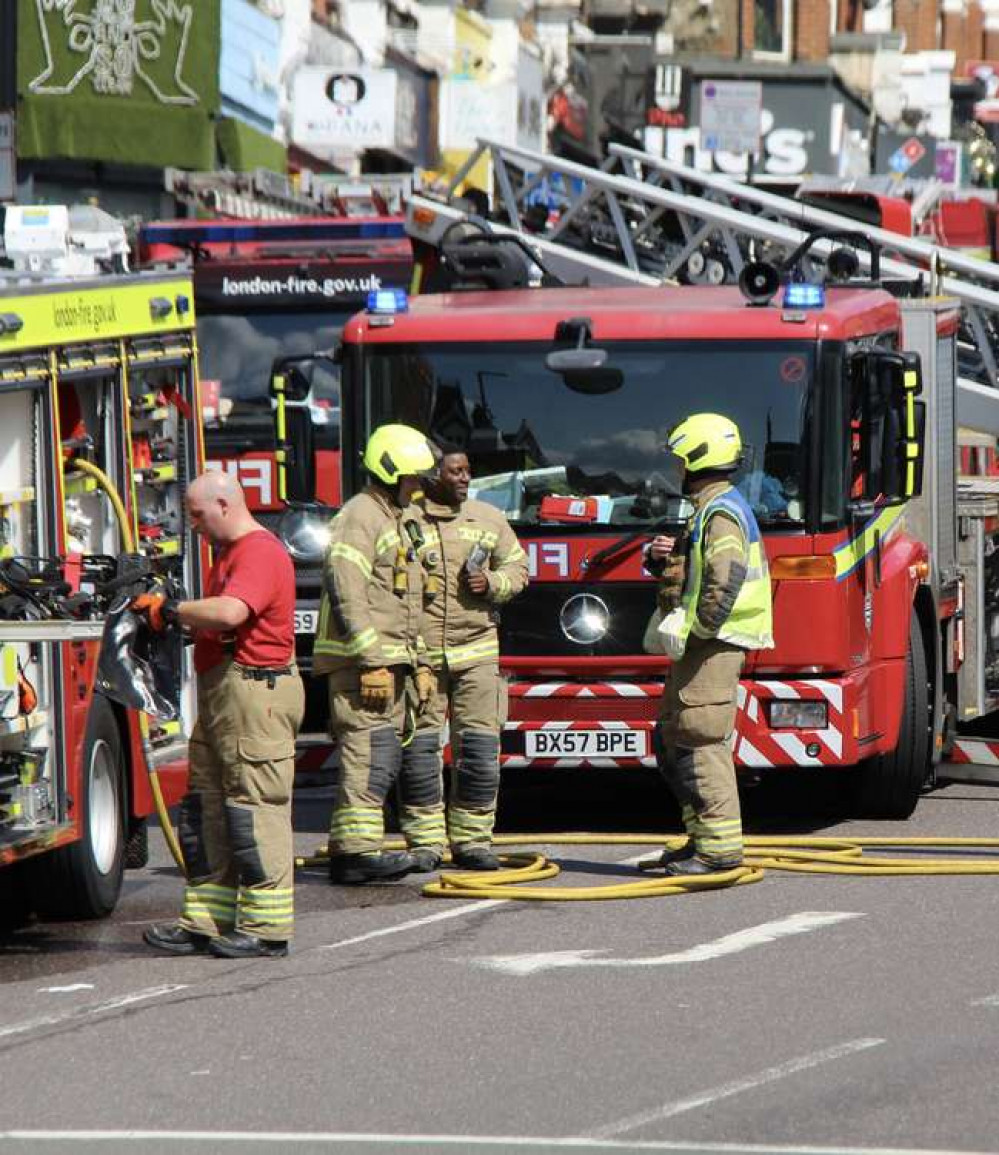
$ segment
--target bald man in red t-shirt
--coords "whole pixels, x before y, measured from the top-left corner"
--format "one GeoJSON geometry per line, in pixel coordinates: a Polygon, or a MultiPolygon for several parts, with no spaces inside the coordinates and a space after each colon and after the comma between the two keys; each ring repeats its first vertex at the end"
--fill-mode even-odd
{"type": "Polygon", "coordinates": [[[194,663],[198,678],[198,719],[190,740],[189,788],[181,805],[179,833],[187,874],[183,914],[176,923],[149,927],[143,937],[153,947],[176,955],[208,952],[225,957],[274,957],[286,955],[293,923],[293,860],[291,801],[296,736],[304,711],[304,688],[294,663],[295,578],[292,562],[283,544],[250,515],[240,483],[226,472],[211,471],[198,477],[187,490],[186,503],[192,528],[210,541],[216,553],[203,599],[175,602],[156,594],[144,594],[132,603],[156,630],[175,624],[194,634],[194,663]]]}

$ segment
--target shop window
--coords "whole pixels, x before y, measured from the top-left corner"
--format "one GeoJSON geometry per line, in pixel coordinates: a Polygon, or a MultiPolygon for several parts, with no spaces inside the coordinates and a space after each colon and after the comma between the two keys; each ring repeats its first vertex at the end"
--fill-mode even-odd
{"type": "Polygon", "coordinates": [[[777,56],[787,60],[791,53],[791,0],[754,0],[754,55],[777,56]]]}

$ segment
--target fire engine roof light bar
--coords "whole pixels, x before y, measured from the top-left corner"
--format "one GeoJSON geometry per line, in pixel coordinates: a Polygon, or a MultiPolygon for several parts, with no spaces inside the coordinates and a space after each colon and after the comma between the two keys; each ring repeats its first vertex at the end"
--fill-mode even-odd
{"type": "Polygon", "coordinates": [[[408,312],[409,306],[406,291],[400,288],[372,290],[368,295],[366,308],[369,313],[384,315],[395,315],[408,312]]]}

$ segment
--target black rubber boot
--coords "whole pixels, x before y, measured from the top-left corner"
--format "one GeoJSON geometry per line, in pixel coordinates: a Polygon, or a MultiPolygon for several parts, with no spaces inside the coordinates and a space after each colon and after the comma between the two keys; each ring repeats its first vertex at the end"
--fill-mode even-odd
{"type": "Polygon", "coordinates": [[[281,940],[266,940],[242,931],[234,930],[228,934],[211,940],[208,947],[210,953],[219,957],[234,958],[271,958],[288,956],[288,942],[281,940]]]}
{"type": "Polygon", "coordinates": [[[488,871],[500,870],[503,865],[490,846],[473,846],[462,850],[452,850],[452,856],[453,864],[460,869],[488,871]]]}
{"type": "Polygon", "coordinates": [[[171,924],[156,924],[143,931],[143,938],[146,943],[158,950],[175,955],[190,955],[207,953],[210,940],[209,936],[193,932],[176,923],[171,924]]]}
{"type": "Polygon", "coordinates": [[[389,881],[403,877],[414,869],[415,862],[411,854],[402,850],[378,853],[348,854],[331,856],[329,868],[331,884],[362,885],[368,883],[389,881]]]}
{"type": "Polygon", "coordinates": [[[444,857],[440,851],[432,847],[411,847],[409,853],[414,863],[411,873],[429,873],[435,871],[440,867],[444,857]]]}
{"type": "Polygon", "coordinates": [[[711,862],[695,855],[689,858],[669,863],[665,865],[665,874],[672,877],[699,876],[728,872],[742,866],[741,861],[721,862],[711,862]]]}

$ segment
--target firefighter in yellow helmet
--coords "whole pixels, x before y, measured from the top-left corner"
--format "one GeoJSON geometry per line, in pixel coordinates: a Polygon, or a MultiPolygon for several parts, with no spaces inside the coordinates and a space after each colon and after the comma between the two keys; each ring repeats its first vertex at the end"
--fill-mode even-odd
{"type": "Polygon", "coordinates": [[[681,807],[688,840],[681,850],[667,852],[644,866],[663,866],[670,875],[707,874],[740,866],[743,855],[741,815],[730,742],[735,723],[739,679],[747,651],[773,648],[770,582],[762,539],[753,512],[729,477],[740,465],[742,447],[739,429],[728,417],[704,412],[686,418],[669,433],[665,450],[679,458],[684,467],[684,492],[695,505],[679,550],[675,539],[658,535],[646,549],[646,567],[659,576],[657,627],[658,648],[673,659],[671,675],[665,686],[657,733],[660,766],[681,807]]]}
{"type": "Polygon", "coordinates": [[[406,697],[411,678],[419,701],[428,700],[433,682],[432,671],[418,665],[424,576],[413,531],[420,516],[408,506],[421,485],[421,477],[435,466],[435,456],[424,434],[406,425],[392,424],[376,428],[369,439],[362,460],[371,483],[345,504],[333,520],[325,563],[313,663],[314,674],[328,676],[330,727],[341,756],[329,837],[330,877],[333,883],[359,884],[401,877],[412,869],[414,861],[406,852],[383,852],[383,806],[400,768],[406,697]]]}

